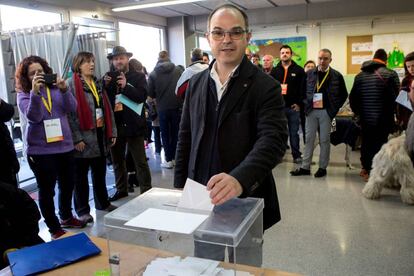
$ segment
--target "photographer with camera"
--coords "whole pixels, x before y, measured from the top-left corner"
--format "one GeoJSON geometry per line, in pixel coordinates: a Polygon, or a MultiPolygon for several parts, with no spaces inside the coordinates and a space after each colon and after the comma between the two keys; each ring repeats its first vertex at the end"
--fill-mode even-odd
{"type": "Polygon", "coordinates": [[[16,71],[17,100],[20,111],[26,118],[28,122],[27,129],[27,153],[29,165],[35,175],[39,191],[39,203],[40,209],[51,234],[52,238],[58,238],[66,232],[61,228],[83,228],[86,224],[72,216],[71,205],[74,183],[74,158],[73,154],[74,146],[68,119],[68,114],[76,111],[76,101],[63,79],[57,77],[44,59],[37,56],[28,56],[21,61],[16,71]],[[61,221],[56,217],[54,203],[55,187],[57,179],[59,188],[59,214],[61,221]]]}
{"type": "Polygon", "coordinates": [[[118,135],[116,144],[111,148],[111,152],[116,181],[116,193],[109,198],[110,201],[114,201],[124,197],[128,196],[127,173],[125,155],[127,147],[132,156],[135,166],[137,179],[139,183],[141,194],[151,189],[151,176],[144,148],[144,138],[146,131],[146,120],[143,105],[147,97],[147,84],[145,76],[143,72],[130,71],[128,62],[132,54],[123,47],[117,45],[107,57],[110,61],[112,70],[104,75],[104,86],[115,114],[115,122],[117,127],[118,135]]]}

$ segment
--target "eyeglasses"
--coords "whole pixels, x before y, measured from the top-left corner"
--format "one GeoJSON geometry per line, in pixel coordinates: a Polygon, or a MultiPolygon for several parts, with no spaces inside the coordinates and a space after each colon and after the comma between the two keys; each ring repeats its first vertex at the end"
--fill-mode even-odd
{"type": "Polygon", "coordinates": [[[220,30],[216,30],[209,32],[212,36],[213,39],[219,41],[224,39],[226,34],[230,34],[229,35],[232,40],[238,40],[242,39],[243,35],[248,32],[248,30],[244,30],[240,28],[241,29],[233,29],[229,31],[220,30]]]}

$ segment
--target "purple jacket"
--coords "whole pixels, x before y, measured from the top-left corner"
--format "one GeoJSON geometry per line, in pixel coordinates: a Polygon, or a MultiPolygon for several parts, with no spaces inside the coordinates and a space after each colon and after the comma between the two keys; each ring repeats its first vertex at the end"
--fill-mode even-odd
{"type": "MultiPolygon", "coordinates": [[[[28,122],[27,131],[27,155],[41,155],[63,153],[71,151],[74,149],[72,137],[67,115],[71,112],[76,112],[76,100],[70,90],[63,93],[56,87],[52,87],[50,92],[52,97],[52,114],[50,115],[43,103],[41,97],[30,91],[30,93],[21,92],[17,93],[17,100],[20,111],[26,116],[28,122]],[[64,140],[62,141],[47,143],[43,120],[59,118],[60,119],[64,140]]],[[[47,99],[47,94],[45,89],[41,89],[41,94],[47,99]]]]}

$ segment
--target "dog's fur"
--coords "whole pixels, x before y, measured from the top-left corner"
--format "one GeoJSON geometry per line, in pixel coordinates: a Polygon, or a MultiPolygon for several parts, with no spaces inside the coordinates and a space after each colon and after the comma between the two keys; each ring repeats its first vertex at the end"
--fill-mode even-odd
{"type": "Polygon", "coordinates": [[[400,192],[402,201],[407,204],[414,204],[414,167],[404,144],[406,138],[405,134],[392,139],[382,146],[381,150],[374,157],[369,179],[362,192],[365,197],[371,199],[376,199],[380,197],[380,194],[383,187],[396,188],[401,187],[400,192]]]}

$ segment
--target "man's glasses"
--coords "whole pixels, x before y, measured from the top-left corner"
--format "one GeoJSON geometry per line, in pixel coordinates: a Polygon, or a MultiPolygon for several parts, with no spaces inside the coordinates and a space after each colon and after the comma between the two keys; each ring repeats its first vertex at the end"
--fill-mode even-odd
{"type": "Polygon", "coordinates": [[[210,32],[211,35],[213,39],[219,41],[224,39],[226,34],[230,34],[229,35],[232,40],[238,40],[242,39],[243,35],[249,31],[245,30],[241,29],[233,29],[229,31],[219,30],[214,30],[210,32]]]}

